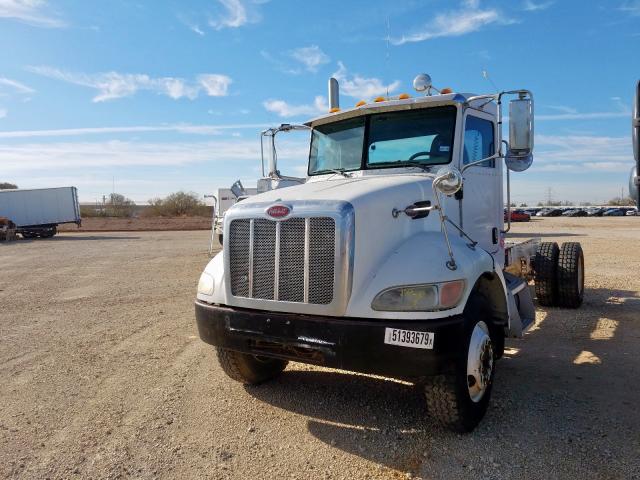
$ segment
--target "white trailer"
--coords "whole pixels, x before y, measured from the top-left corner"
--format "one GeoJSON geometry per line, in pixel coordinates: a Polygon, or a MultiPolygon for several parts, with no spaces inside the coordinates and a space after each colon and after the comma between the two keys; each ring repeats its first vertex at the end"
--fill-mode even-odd
{"type": "Polygon", "coordinates": [[[423,387],[428,413],[456,431],[470,431],[479,423],[488,408],[497,360],[503,356],[505,337],[522,337],[535,321],[534,290],[538,305],[576,308],[582,303],[584,292],[584,259],[579,242],[555,243],[533,239],[517,243],[507,241],[510,215],[504,223],[503,183],[506,175],[507,206],[510,194],[509,171],[525,171],[533,162],[533,96],[525,89],[482,95],[435,89],[428,74],[420,74],[414,81],[417,97],[406,94],[356,104],[354,108],[339,109],[336,80],[330,79],[331,112],[305,124],[312,129],[307,180],[304,184],[252,196],[228,209],[224,221],[226,235],[223,250],[210,261],[199,279],[195,310],[200,339],[216,347],[218,362],[229,377],[246,384],[262,383],[282,373],[289,360],[410,380],[423,387]],[[509,141],[502,137],[502,106],[509,99],[509,141]]]}
{"type": "Polygon", "coordinates": [[[58,225],[68,223],[75,223],[79,226],[81,222],[79,205],[76,187],[61,187],[57,188],[31,189],[20,189],[0,190],[0,217],[6,217],[17,226],[17,231],[25,238],[33,238],[37,237],[48,238],[56,234],[58,225]]]}

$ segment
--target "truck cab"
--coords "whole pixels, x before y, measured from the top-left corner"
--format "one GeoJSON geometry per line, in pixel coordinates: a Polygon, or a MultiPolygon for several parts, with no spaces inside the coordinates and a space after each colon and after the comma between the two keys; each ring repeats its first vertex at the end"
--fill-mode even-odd
{"type": "Polygon", "coordinates": [[[535,309],[528,282],[535,279],[537,296],[549,305],[577,306],[583,300],[584,268],[580,246],[571,249],[543,243],[536,239],[514,245],[505,240],[503,181],[509,170],[521,171],[531,166],[533,143],[533,98],[526,89],[482,96],[435,89],[425,73],[413,81],[419,96],[381,97],[340,110],[336,80],[330,79],[331,112],[305,124],[312,130],[306,183],[250,197],[229,209],[224,219],[225,240],[222,251],[209,262],[199,281],[196,305],[196,319],[201,339],[215,347],[220,365],[232,379],[251,384],[267,381],[282,372],[289,360],[409,380],[423,385],[429,413],[457,431],[471,431],[486,413],[497,361],[503,353],[505,336],[522,336],[535,319],[535,309]],[[508,95],[515,96],[510,103],[509,142],[502,140],[502,103],[508,95]],[[572,262],[572,277],[563,280],[559,274],[560,257],[572,262]],[[567,284],[561,297],[559,283],[567,284]]]}

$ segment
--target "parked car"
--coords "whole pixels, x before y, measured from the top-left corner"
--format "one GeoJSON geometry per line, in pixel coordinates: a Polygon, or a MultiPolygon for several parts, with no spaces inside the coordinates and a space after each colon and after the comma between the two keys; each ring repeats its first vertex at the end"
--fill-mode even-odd
{"type": "MultiPolygon", "coordinates": [[[[522,210],[514,210],[512,211],[511,212],[511,221],[514,222],[526,222],[530,221],[530,215],[524,211],[522,210]]],[[[506,211],[504,215],[505,222],[508,220],[508,216],[506,211]]]]}
{"type": "Polygon", "coordinates": [[[631,209],[626,211],[626,216],[637,216],[638,214],[638,213],[637,209],[631,209]]]}
{"type": "Polygon", "coordinates": [[[625,211],[622,209],[618,208],[614,208],[608,210],[603,213],[603,216],[625,216],[625,211]]]}
{"type": "Polygon", "coordinates": [[[564,210],[561,215],[562,216],[572,216],[572,214],[577,210],[571,209],[567,210],[564,210]]]}
{"type": "Polygon", "coordinates": [[[551,209],[543,210],[541,215],[540,216],[550,217],[554,217],[561,216],[564,210],[557,208],[554,209],[551,209]]]}
{"type": "Polygon", "coordinates": [[[588,216],[601,217],[606,210],[606,209],[599,207],[595,207],[597,208],[592,208],[587,210],[587,212],[588,216]]]}
{"type": "Polygon", "coordinates": [[[564,215],[571,217],[583,217],[588,216],[588,214],[586,210],[582,209],[576,209],[571,211],[567,215],[566,211],[564,215]]]}

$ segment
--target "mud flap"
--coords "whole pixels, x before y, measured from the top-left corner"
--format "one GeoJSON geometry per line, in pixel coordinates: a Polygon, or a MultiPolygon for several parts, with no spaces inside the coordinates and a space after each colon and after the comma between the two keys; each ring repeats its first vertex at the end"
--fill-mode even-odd
{"type": "Polygon", "coordinates": [[[521,337],[535,323],[535,306],[530,291],[528,283],[520,278],[505,272],[505,279],[507,286],[507,294],[509,305],[509,337],[521,337]]]}

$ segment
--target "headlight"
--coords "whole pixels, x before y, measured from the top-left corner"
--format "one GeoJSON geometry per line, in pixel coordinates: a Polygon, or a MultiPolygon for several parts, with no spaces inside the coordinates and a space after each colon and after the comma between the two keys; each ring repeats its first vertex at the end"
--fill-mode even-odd
{"type": "Polygon", "coordinates": [[[199,294],[210,296],[214,293],[214,278],[205,272],[203,272],[199,280],[198,284],[198,288],[197,290],[199,294]]]}
{"type": "Polygon", "coordinates": [[[456,306],[461,300],[465,285],[464,279],[434,284],[412,285],[393,287],[382,291],[375,297],[372,303],[372,309],[380,311],[434,311],[450,309],[456,306]]]}

